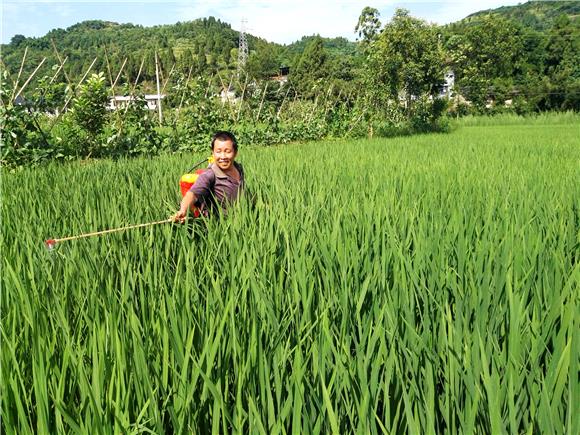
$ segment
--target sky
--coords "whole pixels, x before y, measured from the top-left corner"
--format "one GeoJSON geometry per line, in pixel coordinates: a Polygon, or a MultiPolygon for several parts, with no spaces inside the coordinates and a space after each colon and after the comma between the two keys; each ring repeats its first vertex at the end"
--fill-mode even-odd
{"type": "Polygon", "coordinates": [[[27,37],[39,37],[56,28],[66,28],[84,20],[101,20],[150,26],[187,21],[212,16],[228,23],[236,30],[240,30],[242,19],[248,20],[245,26],[246,32],[273,42],[288,44],[307,36],[318,34],[324,37],[336,37],[341,36],[353,41],[357,38],[353,29],[364,6],[375,7],[380,13],[380,19],[383,24],[389,21],[397,7],[408,9],[412,16],[437,24],[444,24],[456,21],[474,12],[501,6],[515,5],[525,1],[499,0],[468,0],[464,1],[448,0],[429,1],[421,0],[402,1],[370,0],[195,0],[185,1],[135,0],[102,0],[98,1],[78,0],[59,1],[45,0],[0,0],[2,4],[1,43],[8,43],[14,35],[21,34],[27,37]]]}

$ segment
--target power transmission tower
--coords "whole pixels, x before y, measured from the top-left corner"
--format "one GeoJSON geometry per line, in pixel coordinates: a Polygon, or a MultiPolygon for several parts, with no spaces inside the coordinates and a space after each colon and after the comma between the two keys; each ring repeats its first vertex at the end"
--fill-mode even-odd
{"type": "Polygon", "coordinates": [[[241,22],[241,26],[239,38],[238,63],[238,67],[237,72],[239,77],[240,74],[245,68],[248,56],[248,47],[246,35],[246,27],[247,21],[244,17],[241,22]]]}

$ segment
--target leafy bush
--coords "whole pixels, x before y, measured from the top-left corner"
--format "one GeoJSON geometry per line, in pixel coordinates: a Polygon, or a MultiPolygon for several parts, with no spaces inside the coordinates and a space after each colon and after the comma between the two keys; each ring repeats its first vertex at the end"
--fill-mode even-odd
{"type": "Polygon", "coordinates": [[[447,100],[439,98],[430,99],[428,96],[424,95],[417,99],[412,107],[410,115],[410,126],[412,131],[418,133],[424,133],[432,131],[445,131],[449,126],[442,121],[442,116],[447,108],[447,100]]]}
{"type": "Polygon", "coordinates": [[[80,88],[80,95],[73,99],[72,113],[74,118],[78,125],[85,129],[91,136],[96,136],[101,132],[104,126],[106,118],[106,104],[108,100],[107,92],[105,86],[105,78],[102,72],[98,74],[93,74],[80,88]]]}

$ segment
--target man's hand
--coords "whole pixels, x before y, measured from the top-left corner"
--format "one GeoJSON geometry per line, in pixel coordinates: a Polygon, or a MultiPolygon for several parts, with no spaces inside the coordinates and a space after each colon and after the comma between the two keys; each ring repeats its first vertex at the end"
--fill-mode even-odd
{"type": "Polygon", "coordinates": [[[196,196],[189,190],[183,198],[181,202],[179,211],[175,214],[173,218],[174,222],[183,223],[185,222],[188,210],[191,206],[196,200],[196,196]]]}
{"type": "Polygon", "coordinates": [[[186,218],[187,212],[182,210],[179,210],[173,217],[173,222],[179,223],[183,224],[185,222],[186,218]]]}

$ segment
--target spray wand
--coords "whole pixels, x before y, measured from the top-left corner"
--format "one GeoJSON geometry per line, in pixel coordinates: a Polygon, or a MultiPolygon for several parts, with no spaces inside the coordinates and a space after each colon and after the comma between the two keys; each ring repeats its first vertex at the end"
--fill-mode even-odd
{"type": "MultiPolygon", "coordinates": [[[[52,239],[46,239],[45,244],[46,248],[50,250],[54,248],[56,244],[61,242],[96,236],[133,229],[157,225],[172,222],[174,222],[174,218],[170,216],[170,218],[163,220],[152,222],[127,226],[113,229],[109,229],[100,231],[65,237],[52,239]]],[[[211,163],[212,159],[211,158],[206,158],[194,164],[187,172],[189,173],[204,163],[209,161],[211,163]]]]}
{"type": "Polygon", "coordinates": [[[94,232],[60,238],[46,240],[45,243],[46,248],[50,250],[54,248],[56,244],[61,242],[96,236],[118,232],[131,229],[139,228],[173,222],[174,218],[172,217],[167,219],[159,221],[139,224],[133,225],[112,229],[110,229],[94,232]]]}

